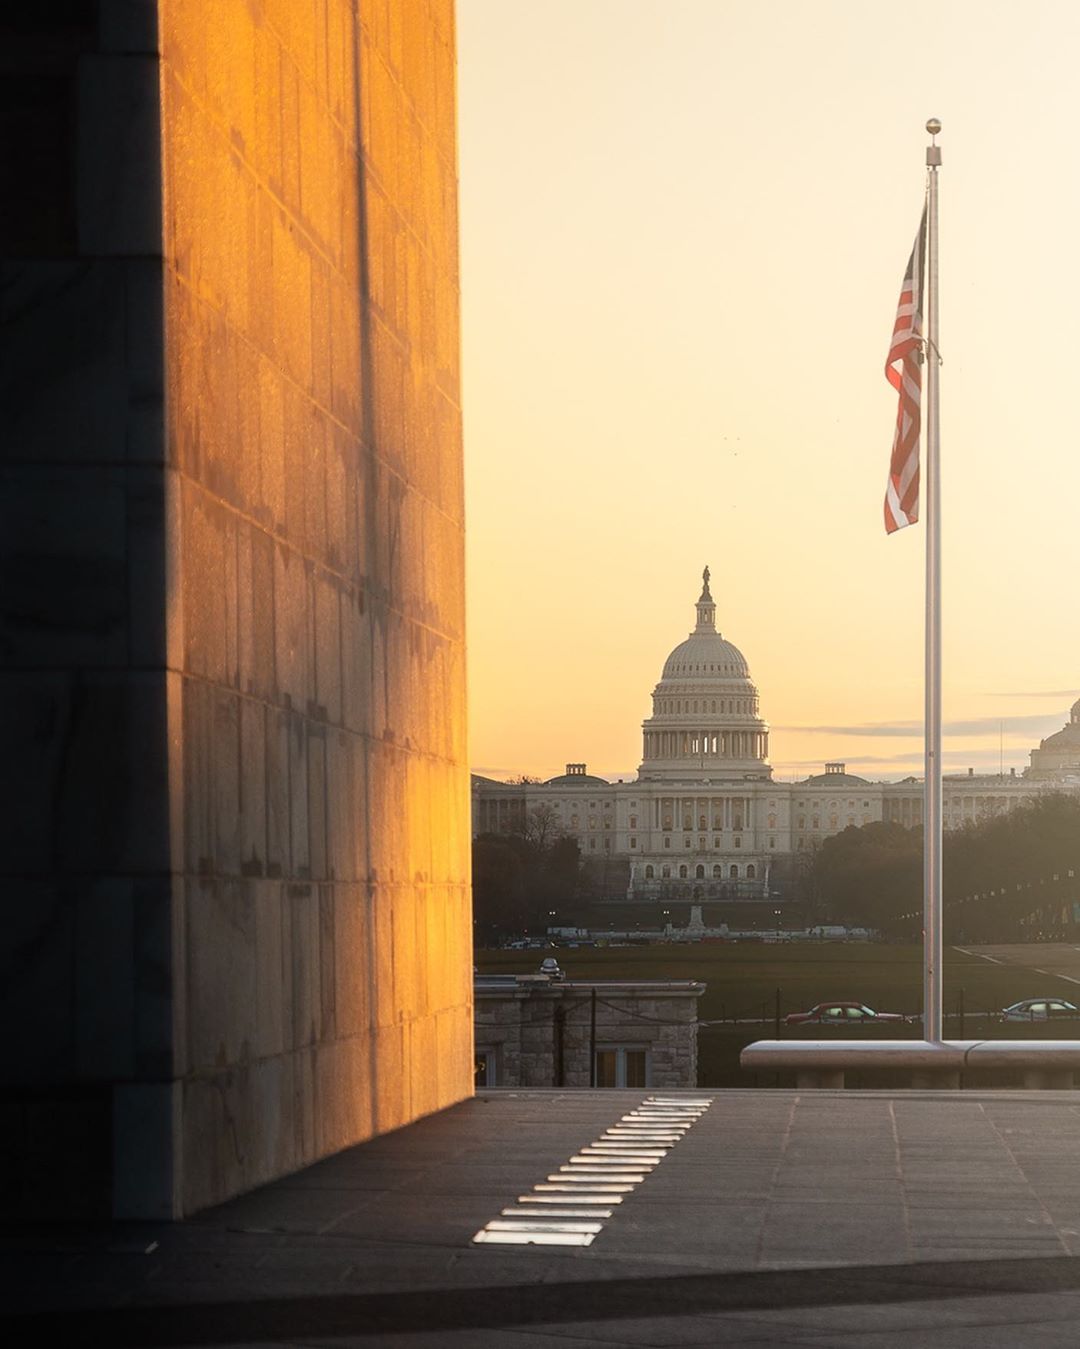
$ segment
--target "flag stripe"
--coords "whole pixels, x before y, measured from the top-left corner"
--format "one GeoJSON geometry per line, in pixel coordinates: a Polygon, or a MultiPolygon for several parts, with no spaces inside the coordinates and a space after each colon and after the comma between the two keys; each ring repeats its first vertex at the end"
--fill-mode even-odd
{"type": "Polygon", "coordinates": [[[889,534],[917,521],[919,502],[919,468],[922,380],[922,300],[925,248],[926,213],[925,206],[903,281],[885,371],[888,382],[898,392],[898,404],[888,483],[884,503],[885,528],[889,534]]]}

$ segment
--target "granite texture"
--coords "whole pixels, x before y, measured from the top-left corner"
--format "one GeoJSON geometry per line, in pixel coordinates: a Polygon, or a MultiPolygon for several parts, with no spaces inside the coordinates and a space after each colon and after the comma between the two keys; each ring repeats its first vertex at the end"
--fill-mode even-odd
{"type": "Polygon", "coordinates": [[[451,4],[268,0],[216,7],[212,26],[202,4],[99,0],[71,30],[29,25],[13,38],[26,71],[54,78],[71,132],[68,186],[53,181],[49,232],[20,223],[4,275],[0,680],[16,806],[2,818],[7,895],[5,1024],[21,1027],[3,1064],[8,1086],[27,1095],[16,1127],[25,1138],[41,1092],[76,1083],[124,1147],[111,1166],[115,1212],[135,1218],[186,1214],[469,1094],[472,1079],[468,789],[464,716],[463,500],[459,370],[453,10],[451,4]]]}

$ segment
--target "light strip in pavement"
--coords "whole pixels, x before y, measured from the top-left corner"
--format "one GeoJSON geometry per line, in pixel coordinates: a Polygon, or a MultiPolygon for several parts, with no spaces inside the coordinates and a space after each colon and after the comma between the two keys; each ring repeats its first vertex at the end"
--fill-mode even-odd
{"type": "Polygon", "coordinates": [[[667,1148],[620,1148],[608,1143],[590,1143],[587,1148],[581,1148],[581,1155],[587,1157],[633,1157],[637,1161],[663,1161],[667,1155],[667,1148]]]}
{"type": "Polygon", "coordinates": [[[580,1193],[575,1193],[572,1200],[565,1194],[535,1194],[518,1196],[517,1200],[519,1204],[535,1203],[542,1204],[594,1204],[598,1205],[621,1204],[622,1200],[622,1195],[580,1193]]]}
{"type": "Polygon", "coordinates": [[[559,1172],[565,1175],[585,1175],[595,1177],[607,1177],[613,1179],[632,1178],[639,1183],[648,1173],[645,1169],[637,1167],[633,1168],[619,1167],[615,1168],[585,1164],[579,1165],[568,1163],[560,1166],[559,1172]]]}
{"type": "Polygon", "coordinates": [[[649,1130],[635,1130],[616,1127],[605,1131],[602,1137],[613,1141],[623,1140],[628,1141],[642,1140],[647,1142],[666,1143],[673,1143],[681,1140],[681,1134],[674,1133],[669,1131],[649,1130]]]}
{"type": "Polygon", "coordinates": [[[547,1182],[567,1182],[587,1188],[603,1188],[607,1182],[632,1185],[641,1183],[644,1178],[641,1174],[623,1173],[606,1173],[582,1172],[575,1170],[563,1171],[548,1174],[547,1182]]]}
{"type": "Polygon", "coordinates": [[[539,1218],[548,1216],[560,1218],[591,1218],[602,1219],[611,1217],[613,1211],[609,1208],[586,1208],[570,1207],[554,1208],[505,1207],[501,1211],[501,1216],[506,1217],[514,1216],[539,1218]]]}
{"type": "Polygon", "coordinates": [[[576,1193],[623,1194],[632,1192],[634,1186],[630,1184],[588,1181],[579,1185],[571,1181],[539,1182],[534,1188],[537,1193],[556,1191],[567,1193],[571,1192],[576,1193]]]}
{"type": "Polygon", "coordinates": [[[598,1139],[583,1148],[544,1181],[535,1185],[531,1194],[517,1196],[517,1207],[503,1208],[500,1220],[493,1220],[473,1236],[473,1244],[585,1247],[591,1244],[602,1229],[601,1219],[613,1217],[613,1209],[644,1180],[712,1103],[711,1099],[673,1102],[651,1096],[605,1131],[598,1139]]]}
{"type": "Polygon", "coordinates": [[[472,1238],[473,1244],[540,1245],[586,1247],[595,1240],[595,1233],[557,1233],[492,1230],[484,1228],[472,1238]]]}
{"type": "Polygon", "coordinates": [[[570,1165],[576,1163],[580,1166],[602,1168],[606,1171],[618,1171],[620,1167],[632,1167],[636,1171],[644,1171],[647,1175],[657,1167],[657,1159],[650,1157],[646,1160],[634,1161],[629,1161],[624,1157],[613,1157],[606,1155],[586,1157],[578,1153],[570,1158],[570,1165]]]}
{"type": "Polygon", "coordinates": [[[602,1228],[602,1224],[595,1221],[571,1221],[557,1220],[543,1221],[539,1220],[533,1221],[512,1222],[501,1220],[493,1220],[487,1224],[487,1230],[504,1231],[522,1230],[532,1231],[599,1232],[602,1228]]]}

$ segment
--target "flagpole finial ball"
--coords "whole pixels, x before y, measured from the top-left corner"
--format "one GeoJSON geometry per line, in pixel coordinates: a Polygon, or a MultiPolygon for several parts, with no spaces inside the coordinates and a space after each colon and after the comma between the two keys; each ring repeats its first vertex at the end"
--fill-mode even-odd
{"type": "Polygon", "coordinates": [[[934,136],[940,133],[942,125],[940,120],[936,118],[932,118],[927,121],[926,126],[927,132],[934,136]]]}

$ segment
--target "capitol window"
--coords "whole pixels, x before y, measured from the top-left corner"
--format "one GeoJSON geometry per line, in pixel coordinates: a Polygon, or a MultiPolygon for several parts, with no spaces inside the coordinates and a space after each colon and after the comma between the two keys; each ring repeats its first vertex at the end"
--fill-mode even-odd
{"type": "Polygon", "coordinates": [[[637,819],[636,815],[631,815],[629,820],[630,828],[637,828],[637,819]]]}
{"type": "Polygon", "coordinates": [[[662,878],[670,878],[671,873],[671,869],[669,864],[664,864],[662,868],[662,878]]]}
{"type": "Polygon", "coordinates": [[[671,841],[670,837],[664,837],[664,847],[669,849],[671,845],[671,841]]]}
{"type": "Polygon", "coordinates": [[[741,837],[735,837],[733,841],[735,848],[741,848],[741,837]]]}
{"type": "Polygon", "coordinates": [[[697,865],[695,872],[695,879],[705,879],[705,869],[703,865],[697,865]]]}
{"type": "Polygon", "coordinates": [[[692,841],[690,837],[685,837],[684,842],[684,846],[686,849],[690,849],[692,845],[692,841]]]}
{"type": "Polygon", "coordinates": [[[679,878],[688,878],[688,869],[687,865],[683,864],[679,866],[679,878]]]}
{"type": "Polygon", "coordinates": [[[775,838],[770,837],[769,841],[769,845],[768,845],[770,849],[775,849],[775,838]]]}
{"type": "Polygon", "coordinates": [[[756,868],[754,864],[748,864],[746,870],[746,875],[747,879],[756,879],[756,868]]]}
{"type": "Polygon", "coordinates": [[[731,879],[737,879],[739,875],[738,864],[731,864],[729,874],[731,879]]]}
{"type": "Polygon", "coordinates": [[[722,846],[722,842],[720,838],[714,838],[714,848],[718,849],[722,846]]]}
{"type": "Polygon", "coordinates": [[[631,849],[636,849],[636,837],[631,837],[629,841],[629,845],[631,849]]]}
{"type": "Polygon", "coordinates": [[[722,877],[722,868],[718,863],[712,867],[712,875],[714,879],[718,879],[722,877]]]}
{"type": "Polygon", "coordinates": [[[646,879],[654,879],[654,868],[652,864],[646,865],[644,874],[646,879]]]}

